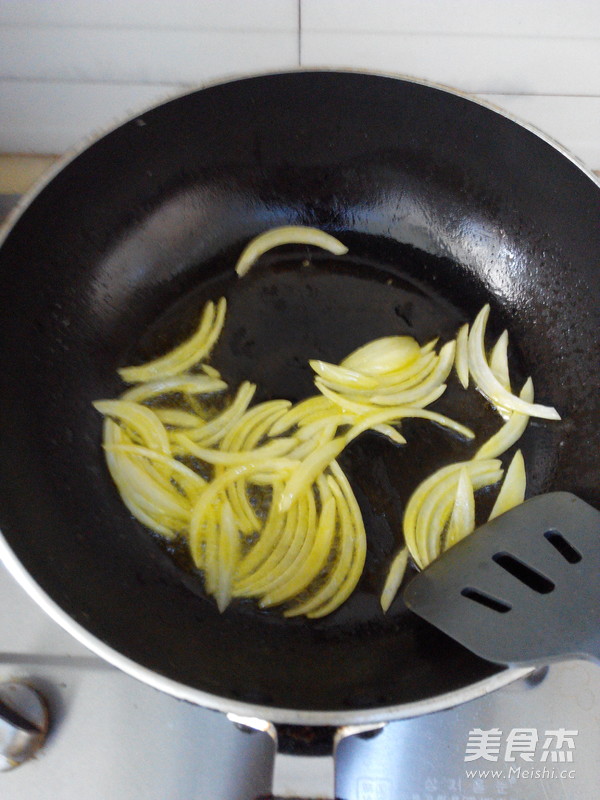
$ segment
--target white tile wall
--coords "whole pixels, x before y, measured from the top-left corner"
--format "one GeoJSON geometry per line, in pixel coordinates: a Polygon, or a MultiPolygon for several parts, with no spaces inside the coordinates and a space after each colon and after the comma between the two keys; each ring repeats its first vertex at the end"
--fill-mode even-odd
{"type": "Polygon", "coordinates": [[[410,75],[442,83],[492,100],[549,133],[594,168],[600,168],[600,0],[321,0],[64,0],[0,0],[0,151],[63,152],[87,134],[171,94],[216,79],[257,72],[284,70],[299,67],[352,67],[410,75]]]}
{"type": "Polygon", "coordinates": [[[545,131],[593,168],[600,168],[600,2],[594,0],[426,0],[302,0],[301,60],[304,65],[327,67],[351,66],[418,77],[451,86],[488,99],[545,131]]]}
{"type": "Polygon", "coordinates": [[[246,74],[297,68],[299,61],[299,0],[118,0],[0,0],[0,152],[63,152],[93,132],[98,131],[169,96],[208,82],[246,74]]]}

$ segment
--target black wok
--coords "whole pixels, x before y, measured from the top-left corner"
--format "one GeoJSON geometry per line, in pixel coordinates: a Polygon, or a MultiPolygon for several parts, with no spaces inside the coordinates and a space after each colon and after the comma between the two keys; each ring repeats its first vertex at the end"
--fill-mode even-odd
{"type": "MultiPolygon", "coordinates": [[[[537,400],[559,408],[561,423],[532,422],[521,443],[529,470],[529,495],[562,488],[599,507],[600,189],[592,176],[545,138],[490,108],[448,91],[415,82],[362,74],[305,72],[252,78],[215,86],[175,99],[119,126],[63,166],[16,217],[0,251],[2,310],[0,317],[0,515],[4,559],[23,584],[59,622],[107,659],[160,688],[212,708],[290,723],[331,724],[389,719],[458,702],[516,677],[474,657],[411,615],[398,598],[387,616],[381,615],[377,597],[388,560],[401,539],[401,513],[411,488],[437,465],[470,454],[468,446],[431,425],[408,421],[403,429],[411,445],[401,450],[373,434],[360,437],[343,459],[365,516],[369,537],[368,564],[358,589],[340,610],[321,621],[290,620],[239,602],[220,615],[181,553],[171,553],[128,515],[108,475],[100,448],[101,420],[91,401],[121,392],[116,368],[158,354],[189,333],[205,300],[227,294],[230,317],[213,359],[233,386],[245,377],[258,382],[260,397],[300,398],[313,393],[307,358],[337,360],[365,341],[392,333],[448,338],[488,300],[492,306],[492,334],[508,327],[517,382],[532,374],[537,400]],[[242,282],[233,275],[234,261],[251,236],[280,224],[315,225],[339,237],[351,251],[339,260],[298,245],[273,251],[242,282]]],[[[451,389],[440,406],[485,434],[492,426],[484,401],[466,404],[451,389]]]]}

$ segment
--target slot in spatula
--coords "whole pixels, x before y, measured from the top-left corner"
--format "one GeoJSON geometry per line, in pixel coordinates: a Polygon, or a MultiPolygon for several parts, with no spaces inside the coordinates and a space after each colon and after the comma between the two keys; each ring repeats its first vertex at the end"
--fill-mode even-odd
{"type": "Polygon", "coordinates": [[[573,657],[589,658],[600,662],[600,512],[570,493],[557,492],[535,497],[487,523],[450,549],[412,580],[404,592],[404,600],[411,610],[482,658],[505,665],[531,666],[573,657]]]}

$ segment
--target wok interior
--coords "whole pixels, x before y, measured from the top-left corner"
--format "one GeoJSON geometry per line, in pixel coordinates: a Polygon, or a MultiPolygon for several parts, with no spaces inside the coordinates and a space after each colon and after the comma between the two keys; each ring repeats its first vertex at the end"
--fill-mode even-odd
{"type": "MultiPolygon", "coordinates": [[[[531,494],[554,489],[570,490],[598,506],[598,375],[599,340],[597,186],[570,161],[528,130],[466,99],[422,85],[374,76],[328,73],[298,73],[232,82],[174,100],[113,131],[66,166],[32,203],[10,233],[0,253],[3,294],[0,412],[2,422],[0,520],[7,542],[45,591],[72,617],[123,655],[172,679],[219,696],[282,708],[342,711],[411,702],[462,688],[496,671],[407,612],[399,600],[384,618],[377,597],[387,562],[400,540],[402,508],[412,488],[439,464],[471,455],[468,446],[430,424],[405,423],[409,445],[403,449],[366,434],[342,458],[368,524],[369,552],[365,573],[357,591],[340,610],[321,621],[285,620],[243,601],[220,616],[179,552],[175,556],[129,516],[109,478],[100,449],[101,421],[90,402],[122,391],[116,368],[160,353],[191,330],[204,300],[228,295],[228,323],[212,359],[233,386],[245,378],[258,382],[259,396],[298,399],[313,393],[308,357],[336,361],[368,340],[393,333],[447,339],[487,301],[492,302],[495,333],[508,326],[517,382],[532,374],[538,401],[554,404],[564,417],[560,424],[532,423],[523,440],[531,494]],[[279,224],[317,225],[339,237],[351,249],[347,258],[333,259],[296,246],[274,251],[241,282],[232,272],[236,257],[251,236],[279,224]]],[[[473,426],[482,437],[493,429],[483,400],[449,390],[440,409],[473,426]]]]}

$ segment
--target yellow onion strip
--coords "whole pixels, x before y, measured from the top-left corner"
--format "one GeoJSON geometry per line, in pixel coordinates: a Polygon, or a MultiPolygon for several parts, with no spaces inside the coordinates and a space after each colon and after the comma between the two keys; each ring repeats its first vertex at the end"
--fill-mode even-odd
{"type": "Polygon", "coordinates": [[[349,512],[346,501],[337,482],[331,474],[327,479],[335,501],[338,523],[338,530],[337,543],[333,546],[334,556],[334,563],[329,568],[327,575],[316,590],[310,593],[308,598],[296,604],[283,613],[288,617],[303,615],[313,612],[337,594],[351,567],[355,552],[354,533],[352,518],[349,512]]]}
{"type": "MultiPolygon", "coordinates": [[[[290,401],[280,400],[275,400],[262,403],[248,409],[234,426],[230,428],[220,443],[220,449],[226,452],[235,453],[254,450],[259,442],[264,438],[274,422],[284,415],[291,405],[290,401]]],[[[249,534],[260,529],[262,523],[258,518],[247,494],[247,481],[242,478],[226,488],[226,494],[233,510],[240,530],[244,534],[249,534]]],[[[220,465],[215,465],[215,476],[219,476],[226,467],[220,465]]]]}
{"type": "Polygon", "coordinates": [[[221,375],[219,371],[213,366],[206,363],[200,365],[203,372],[209,377],[216,379],[221,379],[221,375]]]}
{"type": "Polygon", "coordinates": [[[337,511],[335,499],[327,482],[322,475],[317,482],[321,503],[321,509],[316,528],[313,544],[296,565],[293,575],[288,577],[279,589],[272,590],[262,597],[259,603],[261,607],[266,607],[279,604],[292,599],[309,586],[325,566],[331,551],[337,528],[337,511]]]}
{"type": "MultiPolygon", "coordinates": [[[[507,422],[479,448],[474,457],[476,459],[483,459],[496,458],[502,454],[512,446],[523,434],[528,424],[530,418],[529,415],[514,411],[510,415],[507,422]]],[[[529,377],[523,387],[520,393],[520,398],[529,403],[533,403],[534,395],[533,382],[529,377]]]]}
{"type": "MultiPolygon", "coordinates": [[[[331,473],[327,478],[327,484],[335,500],[338,520],[338,536],[334,551],[333,563],[329,567],[325,577],[307,599],[301,601],[285,612],[285,616],[296,616],[302,614],[312,618],[317,618],[328,614],[343,603],[355,588],[362,573],[366,554],[366,536],[360,510],[349,483],[338,463],[334,461],[330,466],[331,473]]],[[[275,596],[271,588],[266,602],[272,602],[275,596]]],[[[323,485],[319,490],[323,498],[323,485]]]]}
{"type": "Polygon", "coordinates": [[[467,389],[469,385],[468,339],[469,333],[469,325],[464,323],[459,330],[456,337],[455,368],[458,378],[463,388],[467,389]]]}
{"type": "Polygon", "coordinates": [[[252,536],[245,541],[252,543],[252,549],[242,557],[234,578],[234,596],[239,597],[247,597],[256,596],[259,592],[261,579],[270,580],[276,571],[277,566],[286,553],[292,548],[300,531],[300,542],[304,536],[307,517],[305,498],[287,514],[282,514],[274,504],[282,488],[282,484],[273,482],[272,487],[273,499],[266,519],[256,526],[252,536]]]}
{"type": "MultiPolygon", "coordinates": [[[[394,406],[384,410],[391,412],[393,418],[399,420],[406,418],[420,418],[430,420],[457,433],[465,438],[470,439],[474,438],[474,432],[466,426],[459,423],[442,414],[423,408],[404,406],[394,406]]],[[[376,406],[351,400],[327,388],[317,380],[316,384],[322,394],[343,409],[355,413],[360,416],[377,411],[383,410],[380,406],[376,406]]]]}
{"type": "Polygon", "coordinates": [[[255,383],[243,382],[240,386],[232,403],[212,420],[195,429],[190,430],[187,434],[190,439],[206,447],[214,445],[221,441],[227,433],[242,417],[249,405],[256,390],[255,383]]]}
{"type": "Polygon", "coordinates": [[[454,363],[455,341],[450,341],[442,347],[436,367],[423,383],[406,390],[390,394],[376,394],[370,399],[375,405],[395,405],[418,406],[432,402],[428,400],[429,396],[443,385],[451,370],[454,363]]]}
{"type": "Polygon", "coordinates": [[[251,589],[253,580],[252,576],[269,556],[275,548],[280,540],[286,524],[286,517],[279,509],[279,500],[283,487],[283,481],[273,481],[272,488],[272,498],[267,518],[259,533],[259,537],[250,550],[242,559],[235,576],[235,587],[236,595],[245,596],[247,590],[251,589]]]}
{"type": "Polygon", "coordinates": [[[492,371],[487,361],[485,351],[485,332],[490,310],[490,305],[486,304],[479,313],[472,326],[469,336],[468,346],[470,371],[477,388],[495,405],[507,411],[516,411],[531,416],[553,420],[559,420],[560,416],[554,408],[538,404],[528,403],[504,388],[492,371]]]}
{"type": "Polygon", "coordinates": [[[236,577],[235,588],[236,596],[260,596],[271,589],[294,561],[300,551],[309,526],[315,527],[317,516],[314,495],[311,488],[285,514],[280,512],[276,503],[272,505],[269,519],[258,541],[245,559],[236,577]]]}
{"type": "Polygon", "coordinates": [[[277,436],[282,434],[300,424],[313,413],[318,414],[320,419],[323,413],[329,413],[331,409],[331,403],[323,396],[318,395],[302,401],[292,406],[286,414],[274,422],[269,432],[269,436],[277,436]]]}
{"type": "Polygon", "coordinates": [[[475,528],[475,501],[472,483],[466,468],[462,467],[460,471],[452,511],[448,525],[443,550],[448,549],[471,533],[475,528]]]}
{"type": "Polygon", "coordinates": [[[171,429],[177,429],[196,428],[204,424],[205,420],[195,413],[176,408],[169,408],[153,407],[153,411],[163,424],[171,429]]]}
{"type": "MultiPolygon", "coordinates": [[[[176,533],[187,530],[191,507],[190,500],[178,493],[175,487],[166,485],[161,475],[148,469],[149,461],[145,458],[139,458],[128,452],[119,452],[119,448],[133,445],[131,440],[118,424],[108,417],[104,423],[104,437],[105,457],[110,474],[125,504],[130,511],[141,523],[167,538],[172,538],[176,533]]],[[[170,457],[158,452],[156,456],[170,457]]]]}
{"type": "Polygon", "coordinates": [[[409,553],[407,547],[402,547],[392,560],[380,597],[380,604],[384,613],[387,613],[396,595],[404,577],[407,568],[409,553]]]}
{"type": "Polygon", "coordinates": [[[324,471],[333,460],[337,458],[347,444],[347,436],[339,436],[318,449],[310,453],[303,461],[299,462],[286,484],[279,501],[279,510],[283,512],[287,511],[298,496],[307,490],[324,471]]]}
{"type": "Polygon", "coordinates": [[[445,522],[444,515],[446,510],[450,513],[456,492],[456,488],[461,468],[465,467],[475,489],[497,482],[502,475],[500,460],[489,460],[471,461],[456,463],[439,469],[420,484],[410,497],[405,510],[403,521],[403,527],[405,542],[413,559],[419,568],[423,569],[437,555],[436,550],[440,546],[445,522]]]}
{"type": "MultiPolygon", "coordinates": [[[[416,533],[417,541],[425,542],[426,565],[439,556],[443,549],[444,537],[444,532],[456,498],[456,491],[460,474],[458,470],[447,483],[446,487],[437,486],[423,505],[417,522],[416,533]]],[[[469,462],[469,477],[475,490],[496,484],[502,478],[503,470],[499,467],[494,470],[491,466],[488,470],[479,472],[470,468],[471,464],[484,464],[490,462],[469,462]]]]}
{"type": "Polygon", "coordinates": [[[191,393],[204,395],[222,391],[226,389],[227,385],[224,381],[204,375],[187,373],[141,383],[128,390],[121,396],[121,400],[132,401],[140,403],[166,394],[179,393],[186,394],[191,393]]]}
{"type": "Polygon", "coordinates": [[[419,357],[421,350],[416,340],[409,336],[390,336],[377,339],[362,346],[344,358],[340,367],[360,372],[367,376],[378,376],[403,369],[411,364],[419,357]]]}
{"type": "Polygon", "coordinates": [[[151,409],[134,402],[121,400],[102,400],[93,403],[95,409],[105,416],[109,416],[118,419],[123,423],[140,438],[144,445],[170,456],[171,450],[168,434],[161,421],[151,409]]]}
{"type": "Polygon", "coordinates": [[[231,601],[234,574],[240,555],[240,540],[239,533],[233,511],[225,498],[222,504],[218,534],[218,562],[216,586],[214,588],[214,595],[219,611],[223,613],[231,601]]]}
{"type": "Polygon", "coordinates": [[[314,494],[311,488],[298,502],[298,525],[290,542],[286,544],[285,554],[281,557],[282,548],[278,551],[274,549],[263,563],[264,567],[249,579],[250,593],[274,605],[284,601],[289,580],[295,575],[302,570],[308,556],[315,544],[318,516],[314,494]],[[268,573],[268,568],[274,560],[278,560],[276,568],[268,573]]]}
{"type": "Polygon", "coordinates": [[[381,434],[396,444],[401,445],[406,444],[406,440],[399,432],[399,431],[390,425],[385,423],[377,424],[372,426],[373,430],[381,434]]]}
{"type": "Polygon", "coordinates": [[[376,378],[351,369],[319,360],[310,360],[309,363],[313,370],[327,383],[334,386],[340,386],[345,389],[353,390],[352,389],[367,390],[377,388],[378,382],[376,378]]]}
{"type": "MultiPolygon", "coordinates": [[[[310,452],[299,464],[297,469],[293,471],[281,497],[279,506],[281,511],[287,511],[298,496],[305,491],[354,438],[369,429],[393,422],[398,418],[397,409],[393,407],[388,409],[375,408],[371,411],[358,417],[347,433],[336,437],[310,452]]],[[[398,443],[405,443],[404,438],[397,432],[395,438],[398,443]]]]}
{"type": "Polygon", "coordinates": [[[290,437],[271,441],[261,447],[251,450],[245,451],[229,452],[218,449],[201,447],[191,440],[183,433],[174,433],[174,441],[181,447],[181,453],[193,456],[209,464],[228,466],[235,466],[250,462],[258,464],[262,461],[267,461],[275,457],[288,454],[295,446],[296,440],[290,437]]]}
{"type": "MultiPolygon", "coordinates": [[[[108,443],[105,447],[107,464],[114,482],[129,506],[133,506],[162,527],[168,528],[171,536],[173,527],[180,529],[186,526],[189,518],[189,500],[177,494],[174,487],[166,486],[160,475],[150,469],[148,463],[112,449],[110,441],[124,441],[117,438],[118,434],[112,435],[110,426],[119,427],[107,419],[105,439],[108,443]]],[[[139,515],[131,508],[133,514],[139,515]]],[[[154,525],[149,526],[154,529],[154,525]]]]}
{"type": "MultiPolygon", "coordinates": [[[[340,606],[350,595],[354,590],[362,574],[366,557],[367,540],[364,524],[358,503],[347,478],[336,460],[330,464],[331,474],[336,483],[330,482],[330,487],[335,496],[341,523],[348,531],[352,530],[354,549],[351,564],[335,590],[327,600],[319,605],[314,604],[304,612],[310,618],[319,618],[327,615],[340,606]],[[336,490],[336,484],[342,495],[336,490]]],[[[327,595],[338,580],[334,584],[330,581],[327,595]]]]}
{"type": "MultiPolygon", "coordinates": [[[[316,451],[325,446],[335,438],[337,427],[335,423],[329,423],[323,425],[313,438],[301,441],[295,449],[290,452],[289,457],[296,459],[299,463],[316,451]]],[[[301,428],[297,433],[297,439],[303,431],[301,428]]]]}
{"type": "Polygon", "coordinates": [[[106,452],[130,454],[162,465],[168,468],[168,473],[172,476],[169,481],[164,483],[172,486],[174,480],[188,498],[192,499],[196,498],[206,485],[206,481],[199,474],[176,459],[146,447],[132,444],[120,443],[116,444],[105,444],[104,448],[106,452]]]}
{"type": "Polygon", "coordinates": [[[224,472],[209,483],[192,508],[189,527],[189,542],[191,555],[198,568],[202,569],[204,565],[204,555],[207,548],[210,544],[210,539],[212,535],[211,516],[221,494],[233,483],[255,472],[260,471],[286,475],[290,468],[295,466],[295,462],[291,462],[283,458],[274,458],[267,461],[262,461],[255,463],[250,462],[230,467],[224,472]]]}
{"type": "Polygon", "coordinates": [[[335,255],[345,255],[349,249],[334,237],[319,229],[303,226],[283,226],[271,229],[251,240],[242,252],[236,264],[235,269],[239,277],[244,276],[259,258],[266,252],[276,247],[288,244],[304,244],[316,246],[335,255]]]}
{"type": "Polygon", "coordinates": [[[499,337],[490,354],[489,365],[492,372],[501,385],[510,392],[511,390],[511,385],[508,360],[508,332],[506,329],[499,337]]]}
{"type": "MultiPolygon", "coordinates": [[[[506,329],[499,337],[490,354],[489,361],[489,365],[492,372],[503,388],[512,393],[508,359],[508,332],[506,329]]],[[[510,412],[500,406],[496,406],[497,411],[506,421],[510,416],[510,412]]]]}
{"type": "Polygon", "coordinates": [[[410,389],[422,383],[428,378],[435,368],[439,360],[439,356],[434,352],[428,352],[421,356],[409,366],[402,370],[390,373],[380,376],[377,391],[380,394],[391,394],[410,389]]]}
{"type": "Polygon", "coordinates": [[[517,450],[508,468],[501,488],[495,503],[490,514],[489,519],[491,520],[518,505],[524,501],[526,486],[526,474],[524,460],[521,451],[517,450]]]}
{"type": "Polygon", "coordinates": [[[191,337],[165,355],[139,366],[126,367],[118,370],[120,376],[127,383],[136,383],[179,374],[186,371],[209,355],[221,332],[224,323],[226,310],[226,300],[222,296],[216,306],[211,300],[205,305],[198,328],[191,337]]]}

